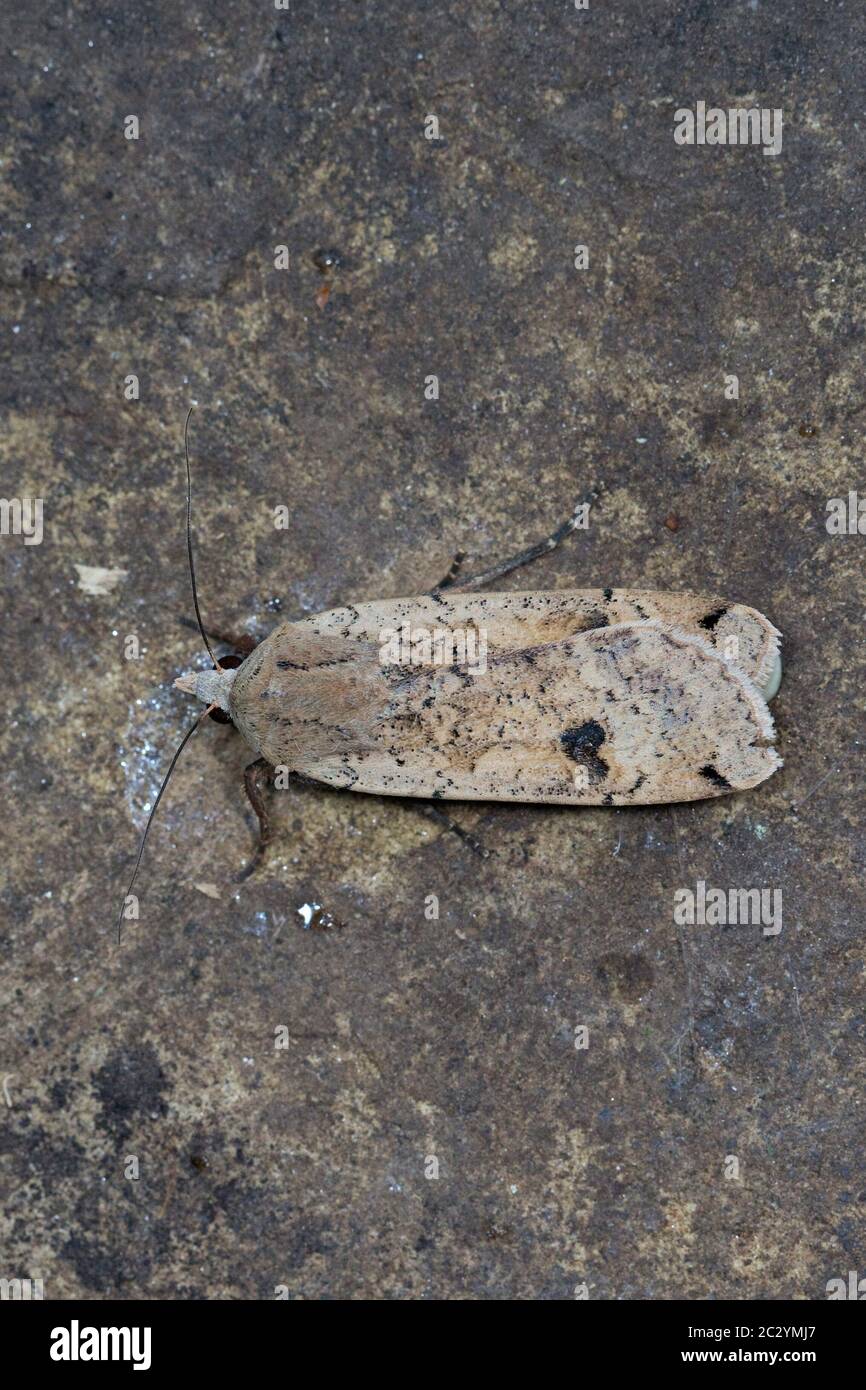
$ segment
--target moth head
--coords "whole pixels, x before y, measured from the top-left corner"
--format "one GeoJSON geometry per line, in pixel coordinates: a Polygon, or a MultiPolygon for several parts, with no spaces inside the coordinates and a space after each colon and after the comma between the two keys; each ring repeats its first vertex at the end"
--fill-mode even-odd
{"type": "Polygon", "coordinates": [[[207,671],[191,672],[176,679],[174,683],[175,687],[193,696],[206,705],[213,705],[217,707],[213,712],[213,717],[218,718],[219,722],[225,722],[230,719],[230,695],[232,686],[242,659],[236,656],[227,656],[221,659],[221,668],[207,671]]]}

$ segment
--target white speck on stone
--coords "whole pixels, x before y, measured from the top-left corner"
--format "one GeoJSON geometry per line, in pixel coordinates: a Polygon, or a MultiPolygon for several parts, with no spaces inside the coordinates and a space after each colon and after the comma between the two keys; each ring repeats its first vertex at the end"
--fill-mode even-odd
{"type": "Polygon", "coordinates": [[[243,926],[242,929],[246,934],[250,934],[260,938],[267,936],[268,928],[268,914],[264,911],[259,911],[253,915],[252,923],[248,926],[243,926]]]}
{"type": "Polygon", "coordinates": [[[75,562],[74,567],[78,573],[78,586],[85,593],[96,597],[108,595],[116,586],[119,582],[128,576],[128,571],[124,569],[82,565],[75,562]]]}

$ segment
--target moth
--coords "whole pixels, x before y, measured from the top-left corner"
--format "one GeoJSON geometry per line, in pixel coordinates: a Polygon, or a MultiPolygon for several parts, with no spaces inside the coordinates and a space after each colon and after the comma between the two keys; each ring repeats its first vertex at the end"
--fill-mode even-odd
{"type": "Polygon", "coordinates": [[[309,782],[350,791],[416,798],[621,806],[690,801],[754,788],[781,766],[769,704],[781,680],[780,632],[754,608],[713,595],[613,588],[480,593],[474,591],[553,549],[576,527],[580,510],[545,540],[479,575],[460,580],[460,554],[443,580],[424,596],[350,605],[279,626],[262,640],[221,638],[234,652],[217,659],[199,613],[191,535],[191,480],[187,445],[187,541],[196,619],[214,668],[182,676],[174,684],[207,706],[176,752],[151,817],[184,745],[206,714],[234,724],[256,756],[245,771],[246,790],[259,820],[259,856],[271,834],[260,782],[276,768],[309,782]]]}

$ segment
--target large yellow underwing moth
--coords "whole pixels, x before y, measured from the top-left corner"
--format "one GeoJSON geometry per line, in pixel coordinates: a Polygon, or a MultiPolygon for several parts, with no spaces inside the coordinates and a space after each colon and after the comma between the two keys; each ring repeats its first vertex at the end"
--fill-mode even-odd
{"type": "Polygon", "coordinates": [[[260,822],[260,851],[269,839],[269,823],[258,780],[276,769],[331,788],[405,797],[625,806],[695,800],[753,788],[781,766],[769,704],[781,680],[778,630],[756,609],[711,595],[605,588],[545,592],[467,593],[554,549],[577,525],[581,508],[546,540],[480,575],[458,582],[459,556],[443,582],[425,596],[357,604],[281,625],[263,640],[219,638],[235,648],[235,656],[215,657],[198,608],[191,535],[191,479],[187,446],[187,543],[196,620],[214,668],[182,676],[174,684],[207,705],[178,748],[157,796],[140,845],[134,882],[148,829],[181,750],[206,714],[234,724],[257,755],[245,772],[245,787],[260,822]]]}
{"type": "Polygon", "coordinates": [[[179,687],[224,710],[260,758],[318,781],[355,791],[443,799],[629,805],[692,800],[756,786],[780,765],[767,698],[778,675],[778,633],[755,609],[690,594],[585,590],[560,593],[519,593],[411,599],[364,604],[277,627],[237,669],[201,673],[179,680],[179,687]],[[382,659],[382,632],[453,632],[471,627],[485,634],[486,656],[483,669],[468,662],[434,663],[390,664],[382,659]]]}

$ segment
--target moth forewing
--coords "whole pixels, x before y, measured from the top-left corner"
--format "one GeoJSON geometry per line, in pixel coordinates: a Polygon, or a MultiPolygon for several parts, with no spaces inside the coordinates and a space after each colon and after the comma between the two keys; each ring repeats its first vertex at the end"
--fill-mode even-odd
{"type": "Polygon", "coordinates": [[[296,624],[314,635],[351,637],[358,641],[379,644],[383,633],[403,630],[404,625],[415,631],[440,628],[461,633],[473,629],[484,631],[487,652],[512,651],[559,641],[586,630],[627,622],[658,621],[704,639],[719,655],[737,666],[771,699],[780,678],[778,630],[756,608],[729,602],[716,595],[607,588],[477,594],[448,593],[364,603],[327,611],[296,624]]]}
{"type": "MultiPolygon", "coordinates": [[[[759,636],[769,628],[765,648],[779,635],[755,610],[726,608],[705,631],[688,630],[657,618],[606,624],[601,608],[588,606],[611,591],[578,591],[560,608],[557,595],[493,595],[360,606],[337,613],[278,628],[241,667],[231,691],[231,716],[250,743],[271,763],[284,764],[328,784],[372,793],[449,799],[621,805],[693,800],[755,786],[779,766],[772,719],[760,689],[742,667],[712,644],[712,634],[726,618],[750,639],[744,645],[749,663],[767,664],[759,636]],[[443,622],[489,617],[487,658],[482,670],[465,662],[442,665],[385,662],[372,634],[378,621],[383,629],[435,615],[443,622]],[[585,627],[565,637],[514,645],[517,636],[543,637],[582,621],[585,627]]],[[[646,594],[619,601],[652,611],[646,594]]],[[[654,595],[656,609],[676,596],[654,595]]]]}

